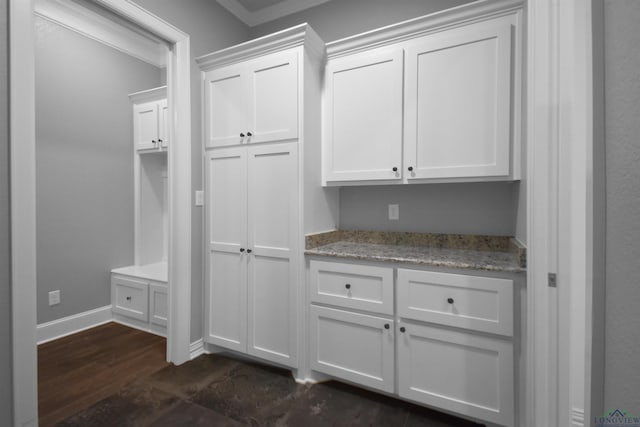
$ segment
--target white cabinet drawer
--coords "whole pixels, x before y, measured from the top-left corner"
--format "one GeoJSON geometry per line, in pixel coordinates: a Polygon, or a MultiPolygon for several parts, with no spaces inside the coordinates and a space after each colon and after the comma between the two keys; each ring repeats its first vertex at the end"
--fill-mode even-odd
{"type": "Polygon", "coordinates": [[[513,348],[511,342],[502,339],[483,336],[430,326],[401,322],[398,326],[398,382],[399,396],[429,405],[506,426],[514,426],[514,381],[513,348]]]}
{"type": "Polygon", "coordinates": [[[317,261],[311,260],[310,265],[311,293],[310,297],[312,302],[325,303],[347,308],[357,309],[392,315],[393,311],[393,269],[391,268],[317,261]]]}
{"type": "Polygon", "coordinates": [[[168,301],[167,303],[168,290],[166,285],[151,283],[149,286],[149,321],[154,324],[162,326],[167,326],[168,312],[168,301]]]}
{"type": "Polygon", "coordinates": [[[513,280],[402,269],[398,269],[398,315],[403,318],[435,323],[490,333],[513,336],[513,280]]]}
{"type": "Polygon", "coordinates": [[[310,312],[310,366],[314,370],[373,388],[389,392],[394,392],[394,322],[388,319],[311,305],[310,312]]]}
{"type": "Polygon", "coordinates": [[[148,284],[147,282],[126,278],[116,276],[112,276],[112,312],[143,321],[148,321],[148,284]]]}

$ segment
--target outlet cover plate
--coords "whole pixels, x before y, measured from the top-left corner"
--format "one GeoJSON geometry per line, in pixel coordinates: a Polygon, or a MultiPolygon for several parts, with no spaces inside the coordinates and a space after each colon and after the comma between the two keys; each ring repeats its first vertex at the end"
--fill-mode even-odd
{"type": "Polygon", "coordinates": [[[399,220],[399,205],[397,204],[389,204],[388,207],[388,216],[389,220],[399,220]]]}
{"type": "Polygon", "coordinates": [[[53,291],[49,292],[48,297],[49,295],[49,305],[51,306],[55,305],[60,304],[61,300],[60,295],[60,290],[55,290],[57,291],[53,291]]]}

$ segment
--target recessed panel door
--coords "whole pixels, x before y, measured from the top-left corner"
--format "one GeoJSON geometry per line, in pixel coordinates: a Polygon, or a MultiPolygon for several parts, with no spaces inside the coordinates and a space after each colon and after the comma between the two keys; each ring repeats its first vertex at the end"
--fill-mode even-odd
{"type": "Polygon", "coordinates": [[[271,55],[251,61],[247,65],[249,93],[248,110],[248,119],[246,132],[251,134],[247,142],[254,143],[296,139],[298,135],[298,86],[297,51],[290,51],[275,55],[271,55]]]}
{"type": "Polygon", "coordinates": [[[158,138],[158,104],[156,102],[134,105],[134,139],[137,150],[157,148],[158,138]]]}
{"type": "Polygon", "coordinates": [[[249,125],[247,110],[248,86],[244,72],[244,65],[235,65],[207,72],[205,76],[205,94],[206,128],[205,145],[209,148],[240,144],[246,142],[246,132],[249,125]]]}
{"type": "Polygon", "coordinates": [[[239,351],[246,351],[246,300],[247,296],[246,275],[246,259],[247,255],[246,240],[247,203],[246,194],[246,148],[239,147],[230,149],[218,150],[209,153],[207,159],[207,227],[209,252],[207,297],[208,305],[206,312],[206,341],[224,347],[239,351]]]}
{"type": "Polygon", "coordinates": [[[252,250],[248,260],[248,307],[249,337],[248,352],[253,355],[289,366],[296,366],[297,348],[296,340],[297,330],[297,289],[303,285],[298,282],[296,265],[298,261],[296,257],[298,228],[298,194],[297,143],[285,143],[262,146],[249,146],[248,151],[248,248],[252,250]]]}
{"type": "Polygon", "coordinates": [[[404,175],[406,180],[487,177],[508,177],[510,173],[512,65],[511,57],[512,31],[509,17],[479,23],[427,36],[412,43],[407,49],[406,91],[405,166],[404,175]]]}
{"type": "Polygon", "coordinates": [[[426,325],[403,322],[398,324],[397,343],[398,367],[398,390],[400,397],[409,399],[464,415],[506,426],[512,426],[514,421],[514,382],[513,347],[511,341],[426,325]]]}
{"type": "Polygon", "coordinates": [[[403,114],[402,110],[403,66],[403,50],[398,48],[385,48],[332,60],[327,67],[326,80],[327,90],[325,113],[326,127],[325,136],[325,181],[332,182],[362,180],[400,180],[402,176],[402,126],[403,114]]]}

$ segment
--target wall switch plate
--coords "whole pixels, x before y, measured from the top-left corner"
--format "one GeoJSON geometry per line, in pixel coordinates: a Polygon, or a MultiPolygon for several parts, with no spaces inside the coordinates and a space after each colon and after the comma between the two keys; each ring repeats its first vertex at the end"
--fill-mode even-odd
{"type": "Polygon", "coordinates": [[[399,220],[399,205],[395,204],[391,204],[389,205],[388,206],[388,216],[389,220],[399,220]]]}
{"type": "Polygon", "coordinates": [[[49,301],[49,306],[60,304],[61,300],[60,294],[60,290],[55,290],[57,291],[52,291],[48,293],[49,301]]]}
{"type": "Polygon", "coordinates": [[[196,190],[198,191],[195,191],[195,206],[204,206],[204,191],[200,190],[196,190]]]}

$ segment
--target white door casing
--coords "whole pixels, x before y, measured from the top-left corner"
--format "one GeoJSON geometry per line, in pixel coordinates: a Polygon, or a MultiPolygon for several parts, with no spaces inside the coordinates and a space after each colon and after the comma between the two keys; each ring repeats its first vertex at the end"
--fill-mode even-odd
{"type": "MultiPolygon", "coordinates": [[[[13,359],[13,406],[14,426],[37,425],[36,306],[35,175],[35,101],[33,15],[33,0],[9,0],[10,78],[11,216],[12,297],[13,359]]],[[[170,151],[169,172],[171,179],[169,187],[169,236],[182,236],[178,239],[170,237],[170,253],[169,282],[176,284],[170,288],[167,359],[177,365],[189,360],[190,328],[191,250],[191,143],[190,58],[189,36],[135,4],[124,0],[98,0],[100,4],[133,23],[141,26],[172,45],[167,64],[168,97],[171,114],[169,132],[176,143],[170,151]]]]}

